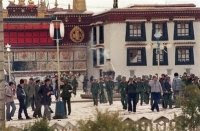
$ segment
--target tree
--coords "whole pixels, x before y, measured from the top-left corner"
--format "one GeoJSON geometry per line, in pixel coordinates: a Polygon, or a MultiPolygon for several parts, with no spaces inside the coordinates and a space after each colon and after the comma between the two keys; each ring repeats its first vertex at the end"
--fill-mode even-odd
{"type": "Polygon", "coordinates": [[[186,86],[185,89],[183,97],[180,101],[182,106],[182,112],[181,116],[177,117],[176,120],[177,130],[185,131],[188,130],[193,131],[197,131],[200,126],[200,90],[197,86],[193,85],[188,85],[190,86],[186,86]]]}

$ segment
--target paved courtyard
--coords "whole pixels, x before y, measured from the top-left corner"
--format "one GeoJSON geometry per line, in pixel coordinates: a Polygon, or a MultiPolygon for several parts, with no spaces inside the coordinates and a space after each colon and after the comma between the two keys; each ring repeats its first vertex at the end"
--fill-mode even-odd
{"type": "MultiPolygon", "coordinates": [[[[103,111],[107,110],[113,112],[118,111],[123,119],[130,118],[133,120],[137,120],[143,117],[154,120],[160,117],[160,116],[164,116],[170,119],[174,118],[174,114],[180,114],[181,110],[181,109],[174,108],[176,109],[169,109],[165,110],[161,108],[160,112],[152,112],[150,109],[150,105],[146,105],[140,106],[138,103],[137,107],[137,111],[134,115],[134,113],[129,114],[128,111],[124,111],[122,108],[120,101],[114,101],[114,104],[110,106],[107,102],[107,104],[99,104],[99,106],[98,107],[94,107],[92,102],[81,102],[79,94],[82,92],[79,92],[77,96],[72,98],[73,101],[72,106],[72,112],[70,116],[69,115],[67,119],[57,120],[53,120],[53,118],[50,122],[50,124],[53,124],[57,122],[60,124],[68,122],[72,123],[74,126],[79,120],[84,119],[93,119],[96,111],[96,109],[103,111]]],[[[13,121],[7,122],[7,126],[19,126],[19,127],[32,123],[38,119],[26,120],[20,120],[22,121],[17,120],[17,116],[19,107],[17,103],[17,109],[13,121]]],[[[32,118],[33,113],[30,107],[29,106],[28,111],[29,114],[32,118]]],[[[51,107],[55,112],[55,103],[53,103],[51,107]]],[[[52,114],[52,118],[54,115],[55,114],[52,114]]],[[[82,101],[84,101],[83,98],[82,101]]],[[[42,110],[43,112],[43,107],[42,110]]]]}

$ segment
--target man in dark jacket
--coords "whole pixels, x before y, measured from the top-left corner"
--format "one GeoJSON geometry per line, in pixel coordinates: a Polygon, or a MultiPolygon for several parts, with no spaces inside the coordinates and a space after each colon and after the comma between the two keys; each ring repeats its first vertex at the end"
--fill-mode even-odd
{"type": "Polygon", "coordinates": [[[97,79],[95,78],[94,78],[92,83],[91,86],[91,91],[94,104],[94,106],[98,106],[98,98],[100,90],[99,84],[97,79]]]}
{"type": "Polygon", "coordinates": [[[168,105],[171,110],[172,108],[172,91],[170,81],[170,77],[166,77],[165,79],[162,87],[163,91],[163,108],[165,108],[166,109],[168,105]]]}
{"type": "Polygon", "coordinates": [[[73,90],[73,94],[76,95],[76,93],[78,86],[77,76],[75,74],[72,78],[72,82],[73,90]]]}
{"type": "Polygon", "coordinates": [[[20,83],[17,87],[17,98],[19,101],[19,107],[18,118],[19,120],[23,120],[21,113],[22,115],[22,112],[23,110],[26,117],[26,119],[30,119],[30,117],[28,115],[26,105],[25,106],[26,100],[26,94],[24,90],[24,80],[22,79],[21,78],[20,83]]]}
{"type": "Polygon", "coordinates": [[[61,94],[62,99],[64,104],[65,115],[67,116],[67,110],[66,105],[67,103],[68,111],[68,115],[72,114],[71,113],[71,95],[73,88],[72,90],[72,86],[73,85],[69,84],[68,80],[64,79],[62,79],[62,82],[65,84],[61,86],[62,93],[61,94]]]}
{"type": "Polygon", "coordinates": [[[35,105],[36,107],[34,111],[33,117],[37,118],[38,116],[39,118],[42,117],[41,110],[41,96],[38,94],[40,90],[40,80],[36,80],[36,83],[34,89],[35,87],[35,92],[34,97],[35,95],[34,99],[35,97],[35,105]]]}
{"type": "Polygon", "coordinates": [[[47,120],[51,120],[51,110],[49,106],[50,106],[51,100],[51,95],[55,94],[54,93],[53,88],[51,85],[51,80],[47,78],[45,81],[45,85],[42,85],[40,88],[39,93],[41,96],[41,104],[44,105],[44,116],[42,117],[49,119],[47,120]]]}
{"type": "Polygon", "coordinates": [[[115,86],[111,76],[110,76],[106,82],[106,89],[108,97],[109,104],[112,105],[113,103],[113,94],[114,86],[115,86]]]}
{"type": "Polygon", "coordinates": [[[126,91],[127,87],[126,77],[122,77],[122,80],[119,84],[118,89],[121,95],[121,102],[124,110],[125,109],[126,111],[127,107],[127,95],[126,91]]]}
{"type": "Polygon", "coordinates": [[[137,91],[137,86],[138,88],[137,83],[132,79],[134,78],[130,78],[128,83],[126,91],[128,95],[128,109],[129,113],[134,112],[136,112],[136,106],[138,101],[137,100],[137,94],[138,96],[137,91]]]}

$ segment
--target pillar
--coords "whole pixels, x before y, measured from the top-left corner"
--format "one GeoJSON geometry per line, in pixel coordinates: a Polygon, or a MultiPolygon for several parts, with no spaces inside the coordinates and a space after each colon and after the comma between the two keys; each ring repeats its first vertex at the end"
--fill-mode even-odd
{"type": "Polygon", "coordinates": [[[5,111],[4,96],[5,98],[4,93],[5,89],[4,84],[4,73],[3,69],[4,61],[4,42],[3,27],[3,13],[2,0],[0,0],[0,131],[1,129],[2,128],[5,121],[5,111]]]}

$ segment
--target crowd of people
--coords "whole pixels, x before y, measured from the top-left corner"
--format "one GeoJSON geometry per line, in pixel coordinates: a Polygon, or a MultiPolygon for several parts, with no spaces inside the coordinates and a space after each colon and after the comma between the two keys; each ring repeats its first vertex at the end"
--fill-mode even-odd
{"type": "Polygon", "coordinates": [[[112,76],[107,76],[103,77],[98,80],[97,78],[93,78],[91,81],[91,91],[94,104],[96,107],[98,104],[98,99],[100,103],[107,103],[107,99],[108,100],[110,105],[113,104],[113,92],[120,93],[122,106],[124,110],[128,110],[131,114],[131,112],[136,112],[137,105],[140,101],[140,105],[146,104],[150,104],[152,112],[156,109],[157,112],[161,111],[159,109],[159,105],[160,103],[165,110],[167,108],[172,109],[173,104],[175,109],[176,108],[180,108],[180,104],[178,98],[182,97],[185,85],[188,85],[193,84],[200,88],[200,85],[199,78],[193,74],[189,75],[185,72],[182,77],[181,75],[180,77],[178,73],[175,73],[173,78],[171,81],[171,78],[167,75],[163,74],[158,79],[158,75],[151,76],[134,77],[130,77],[128,80],[125,76],[121,76],[119,75],[116,79],[116,84],[113,80],[112,76]]]}
{"type": "MultiPolygon", "coordinates": [[[[19,102],[19,106],[18,117],[19,120],[23,120],[22,115],[23,111],[26,118],[27,119],[31,119],[27,111],[27,108],[31,107],[31,108],[33,112],[33,117],[38,118],[42,118],[40,117],[46,118],[50,120],[51,118],[51,113],[54,113],[53,112],[50,106],[51,106],[52,98],[50,97],[54,94],[57,101],[58,99],[58,92],[59,94],[58,85],[58,76],[57,75],[53,76],[49,76],[44,79],[46,80],[41,80],[38,78],[34,78],[36,79],[30,78],[28,82],[25,78],[20,80],[18,85],[16,87],[16,83],[12,82],[9,82],[5,87],[5,94],[6,114],[6,121],[10,121],[14,115],[16,110],[15,101],[14,103],[15,96],[16,96],[19,102]],[[42,106],[44,107],[44,111],[43,116],[41,110],[42,106]]],[[[78,86],[78,82],[77,79],[78,75],[76,74],[72,74],[72,73],[67,75],[63,74],[61,78],[60,89],[62,93],[60,95],[64,104],[65,114],[66,116],[71,114],[71,94],[72,94],[76,95],[76,91],[78,86]],[[68,108],[68,112],[67,114],[66,103],[68,108]]]]}
{"type": "MultiPolygon", "coordinates": [[[[137,107],[137,103],[140,102],[140,105],[147,104],[151,104],[151,110],[153,111],[156,109],[159,113],[159,104],[161,104],[163,108],[172,108],[173,103],[176,107],[180,107],[177,101],[178,97],[182,96],[184,89],[185,85],[193,84],[200,88],[199,78],[193,74],[189,75],[185,72],[182,77],[176,72],[172,81],[168,75],[162,74],[160,78],[156,75],[152,76],[132,77],[128,79],[124,76],[117,76],[115,82],[112,76],[105,76],[98,79],[91,76],[89,80],[85,75],[82,82],[83,86],[83,91],[88,94],[92,93],[92,97],[94,104],[94,106],[98,106],[98,103],[109,103],[109,105],[113,105],[113,95],[118,93],[121,97],[122,108],[131,112],[136,112],[137,107]]],[[[59,96],[58,80],[58,76],[49,76],[42,80],[38,78],[30,78],[29,81],[25,79],[21,79],[16,87],[16,83],[10,81],[5,87],[6,120],[8,121],[12,120],[16,110],[14,99],[16,95],[19,102],[18,120],[22,120],[22,111],[27,119],[31,119],[30,115],[27,111],[27,108],[31,108],[33,112],[33,117],[38,118],[46,118],[50,120],[52,111],[51,106],[52,99],[51,96],[55,94],[55,99],[58,100],[60,95],[64,104],[64,109],[66,117],[71,114],[71,98],[72,94],[77,95],[76,91],[78,87],[78,82],[77,78],[81,75],[79,74],[68,73],[70,74],[62,74],[60,86],[61,93],[59,96]],[[42,106],[44,107],[44,114],[41,110],[42,106]]]]}

